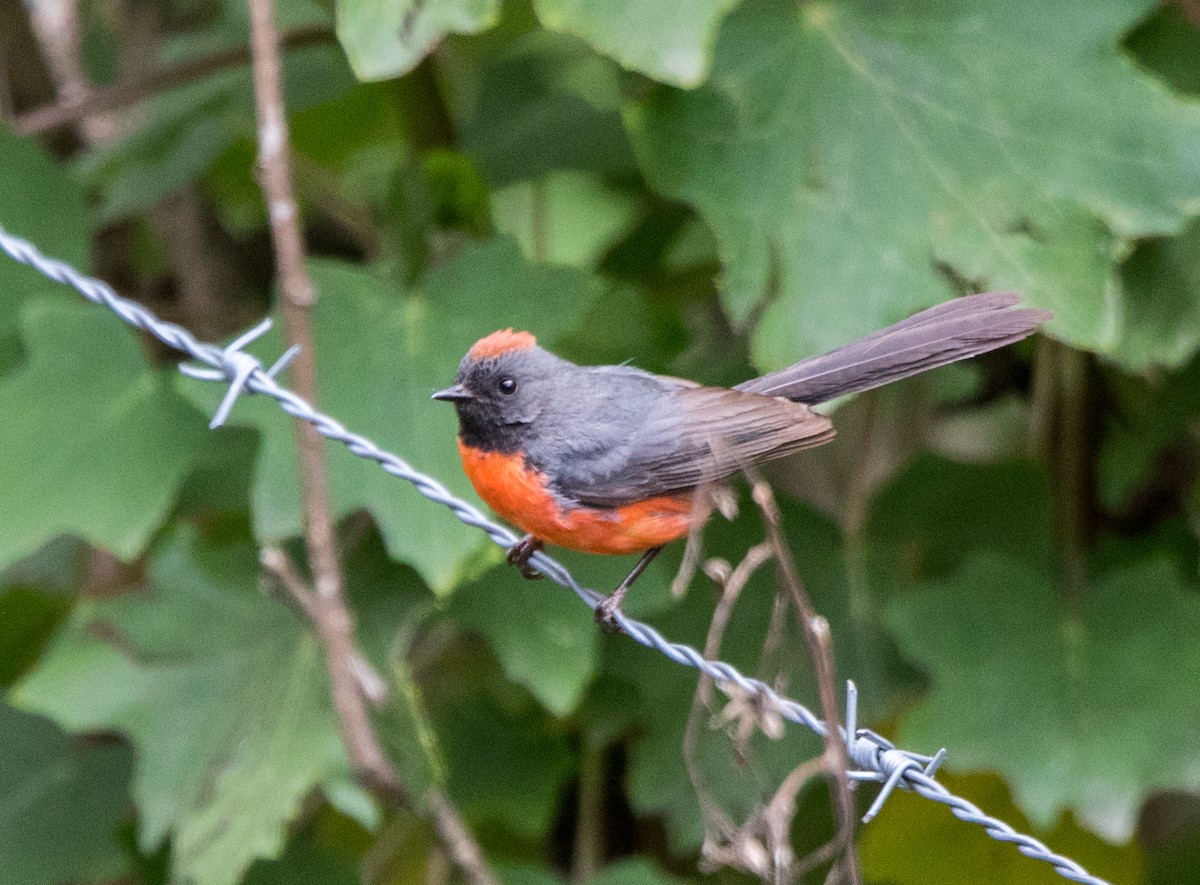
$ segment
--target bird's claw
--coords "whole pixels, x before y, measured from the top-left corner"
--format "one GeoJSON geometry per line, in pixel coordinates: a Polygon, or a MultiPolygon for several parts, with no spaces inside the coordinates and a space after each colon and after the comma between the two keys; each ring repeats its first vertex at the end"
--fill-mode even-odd
{"type": "Polygon", "coordinates": [[[613,634],[621,632],[621,628],[616,620],[617,613],[621,611],[620,605],[621,599],[615,594],[601,600],[595,610],[595,619],[601,630],[606,633],[613,634]]]}
{"type": "Polygon", "coordinates": [[[543,541],[531,535],[527,535],[511,546],[506,555],[506,560],[508,564],[517,566],[520,573],[526,580],[539,580],[544,576],[528,562],[532,556],[543,548],[543,541]]]}

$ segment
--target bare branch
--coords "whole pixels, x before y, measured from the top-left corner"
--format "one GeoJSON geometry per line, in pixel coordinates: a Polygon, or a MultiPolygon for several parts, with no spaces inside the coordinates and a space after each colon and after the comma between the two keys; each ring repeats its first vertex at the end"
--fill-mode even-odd
{"type": "Polygon", "coordinates": [[[498,885],[498,881],[488,866],[477,843],[466,828],[448,796],[437,789],[430,791],[428,798],[433,814],[433,822],[441,844],[455,864],[459,867],[472,885],[498,885]]]}
{"type": "MultiPolygon", "coordinates": [[[[380,793],[394,801],[403,801],[403,790],[373,728],[368,711],[363,676],[368,669],[354,642],[352,618],[346,602],[337,551],[322,440],[311,423],[295,421],[305,539],[316,592],[308,592],[285,565],[276,572],[309,613],[325,650],[334,706],[348,757],[361,778],[380,793]]],[[[302,348],[290,371],[297,394],[316,404],[316,368],[309,310],[314,300],[314,289],[304,264],[304,249],[296,202],[293,195],[289,159],[289,141],[282,90],[282,65],[273,0],[249,0],[252,68],[257,112],[260,170],[277,264],[285,338],[302,348]]],[[[448,854],[457,862],[473,885],[493,885],[496,881],[447,796],[436,789],[429,794],[435,828],[448,854]]],[[[277,557],[267,559],[280,568],[277,557]]]]}
{"type": "MultiPolygon", "coordinates": [[[[280,549],[266,546],[260,553],[260,562],[267,571],[275,577],[302,614],[316,627],[321,616],[321,608],[312,591],[306,584],[289,557],[280,549]]],[[[363,695],[375,706],[383,704],[388,698],[387,684],[364,657],[355,650],[355,655],[350,662],[350,669],[363,695]]]]}
{"type": "Polygon", "coordinates": [[[315,624],[317,617],[317,607],[311,596],[311,592],[295,568],[290,558],[280,549],[273,547],[263,547],[259,555],[260,564],[273,576],[277,579],[280,586],[287,592],[290,599],[310,621],[315,624]]]}
{"type": "MultiPolygon", "coordinates": [[[[308,402],[316,402],[316,374],[312,331],[307,311],[313,300],[313,287],[306,270],[297,208],[292,193],[288,151],[289,147],[282,92],[282,69],[272,0],[250,0],[252,59],[258,121],[261,175],[277,262],[285,336],[290,344],[299,344],[302,349],[291,370],[294,387],[308,402]]],[[[333,691],[333,700],[352,765],[369,781],[392,792],[400,786],[372,729],[365,702],[349,665],[355,655],[351,618],[343,598],[341,573],[337,557],[321,438],[309,424],[294,422],[299,466],[305,538],[317,593],[312,600],[314,623],[324,643],[333,691]]]]}

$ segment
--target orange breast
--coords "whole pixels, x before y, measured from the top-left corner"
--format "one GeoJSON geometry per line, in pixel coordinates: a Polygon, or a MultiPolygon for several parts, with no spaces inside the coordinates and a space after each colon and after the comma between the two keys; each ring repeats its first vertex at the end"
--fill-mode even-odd
{"type": "Polygon", "coordinates": [[[577,505],[563,506],[549,490],[544,475],[527,467],[522,455],[480,451],[459,441],[458,445],[465,471],[477,492],[500,516],[529,533],[551,544],[590,553],[621,554],[640,552],[686,535],[692,525],[692,494],[654,498],[611,509],[577,505]]]}

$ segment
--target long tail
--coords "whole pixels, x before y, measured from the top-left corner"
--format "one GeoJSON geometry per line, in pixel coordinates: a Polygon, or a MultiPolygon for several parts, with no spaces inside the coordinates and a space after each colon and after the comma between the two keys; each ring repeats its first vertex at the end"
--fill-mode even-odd
{"type": "Polygon", "coordinates": [[[790,367],[740,384],[738,390],[786,398],[801,403],[816,404],[847,394],[868,390],[921,372],[996,349],[1027,337],[1052,316],[1049,311],[1029,308],[1011,309],[1020,301],[1017,293],[995,292],[953,299],[821,356],[810,358],[790,367]]]}

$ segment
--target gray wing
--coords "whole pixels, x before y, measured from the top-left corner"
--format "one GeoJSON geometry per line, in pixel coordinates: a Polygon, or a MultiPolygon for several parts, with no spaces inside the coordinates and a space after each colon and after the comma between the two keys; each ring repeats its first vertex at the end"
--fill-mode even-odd
{"type": "Polygon", "coordinates": [[[601,456],[590,460],[583,451],[571,469],[559,473],[559,491],[573,499],[590,505],[613,507],[641,499],[681,491],[729,477],[745,467],[786,456],[834,438],[832,422],[805,405],[771,397],[720,388],[670,386],[635,422],[619,421],[601,456]]]}

